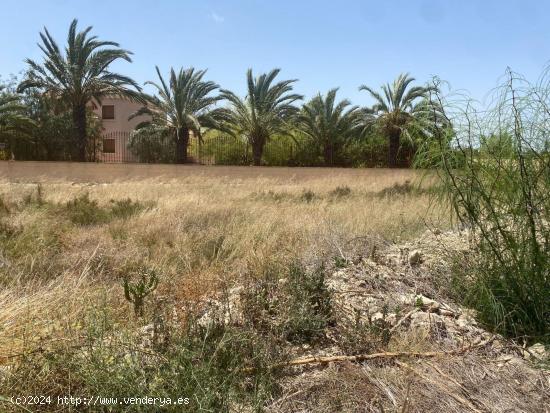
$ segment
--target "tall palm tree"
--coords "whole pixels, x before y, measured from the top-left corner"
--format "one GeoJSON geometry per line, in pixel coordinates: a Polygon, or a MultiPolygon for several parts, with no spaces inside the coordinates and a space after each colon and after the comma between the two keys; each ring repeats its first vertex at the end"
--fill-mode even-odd
{"type": "Polygon", "coordinates": [[[346,99],[336,103],[336,96],[338,89],[336,88],[328,91],[325,98],[320,93],[303,106],[298,118],[298,124],[301,131],[322,147],[324,162],[328,165],[333,165],[335,154],[347,140],[349,138],[358,133],[363,126],[362,118],[357,106],[351,106],[350,101],[346,99]]]}
{"type": "Polygon", "coordinates": [[[298,112],[298,108],[292,104],[304,96],[290,93],[293,89],[292,84],[296,82],[296,79],[287,80],[272,84],[281,69],[275,69],[268,73],[254,78],[250,68],[247,74],[248,93],[244,99],[227,90],[222,90],[222,97],[228,100],[232,108],[226,112],[226,121],[231,127],[231,133],[236,136],[244,136],[252,147],[254,165],[260,165],[265,144],[274,134],[285,134],[288,130],[286,122],[298,112]]]}
{"type": "Polygon", "coordinates": [[[428,123],[433,109],[440,110],[436,106],[428,101],[429,93],[436,90],[431,86],[416,86],[408,88],[415,79],[407,73],[401,75],[391,84],[382,85],[383,96],[370,87],[363,85],[358,90],[366,90],[377,102],[366,111],[371,117],[374,123],[389,140],[389,156],[388,163],[390,167],[398,167],[398,155],[403,137],[412,142],[417,139],[424,138],[429,129],[428,123]]]}
{"type": "Polygon", "coordinates": [[[40,36],[43,43],[38,45],[45,55],[42,65],[30,59],[25,60],[29,67],[26,79],[19,86],[17,91],[21,92],[29,88],[37,88],[45,92],[52,97],[64,100],[71,108],[76,140],[76,159],[85,162],[87,142],[86,120],[87,114],[86,105],[95,100],[101,103],[101,99],[108,95],[116,95],[141,100],[140,87],[129,77],[109,71],[109,65],[115,61],[120,59],[131,62],[131,52],[119,48],[119,44],[111,41],[101,41],[95,36],[88,36],[93,27],[89,27],[77,33],[77,19],[70,24],[66,48],[63,52],[45,27],[40,36]]]}
{"type": "Polygon", "coordinates": [[[156,68],[160,84],[151,81],[145,82],[157,88],[158,96],[150,96],[146,97],[149,104],[133,114],[131,118],[142,115],[151,115],[151,120],[139,124],[137,128],[140,133],[159,133],[172,136],[175,142],[176,154],[175,158],[177,163],[187,163],[187,151],[191,132],[200,140],[202,136],[202,128],[218,128],[224,110],[212,108],[222,97],[210,94],[220,87],[214,82],[202,80],[207,70],[197,71],[193,68],[185,69],[181,68],[177,74],[172,67],[170,73],[169,84],[164,80],[158,67],[156,68]]]}

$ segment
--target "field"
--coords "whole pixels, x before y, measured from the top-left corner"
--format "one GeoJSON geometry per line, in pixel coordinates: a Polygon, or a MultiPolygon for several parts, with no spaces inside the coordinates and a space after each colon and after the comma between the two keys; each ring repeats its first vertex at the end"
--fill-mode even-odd
{"type": "MultiPolygon", "coordinates": [[[[324,287],[303,287],[302,278],[292,279],[297,267],[306,274],[313,268],[335,271],[361,265],[368,256],[378,271],[402,271],[377,255],[380,248],[395,252],[405,245],[412,245],[428,230],[435,234],[447,231],[451,226],[448,210],[431,202],[435,178],[423,177],[421,172],[406,170],[315,169],[31,163],[2,162],[0,168],[1,253],[0,258],[0,363],[7,372],[15,372],[8,381],[7,393],[28,391],[32,394],[61,394],[107,390],[134,394],[155,388],[148,379],[140,382],[144,359],[111,371],[107,360],[127,360],[128,352],[113,353],[114,343],[135,344],[135,334],[154,330],[152,346],[135,345],[145,353],[152,352],[171,364],[175,354],[158,344],[158,325],[166,332],[167,348],[189,327],[194,317],[205,319],[205,304],[225,299],[244,285],[248,312],[260,311],[231,330],[226,326],[220,341],[203,331],[190,333],[202,338],[202,349],[209,340],[216,344],[213,355],[238,353],[250,343],[252,355],[230,356],[230,371],[239,370],[239,363],[249,366],[234,377],[239,381],[256,363],[279,362],[313,349],[326,349],[328,337],[307,324],[320,313],[317,304],[300,319],[292,318],[292,328],[282,321],[285,340],[281,345],[279,329],[260,327],[267,311],[275,326],[279,308],[270,313],[256,301],[266,291],[273,295],[271,280],[287,279],[298,284],[278,299],[290,307],[314,294],[326,294],[324,287]],[[158,288],[146,297],[141,310],[124,298],[124,280],[134,281],[143,273],[158,276],[158,288]],[[225,349],[236,330],[240,345],[225,349]],[[253,338],[258,335],[267,341],[259,350],[253,338]],[[261,362],[254,357],[256,350],[265,355],[261,362]],[[268,348],[268,336],[278,343],[268,348]],[[295,291],[306,291],[297,299],[295,291]],[[246,297],[246,288],[255,293],[246,297]],[[286,352],[279,360],[275,354],[286,352]]],[[[254,376],[246,389],[203,370],[204,353],[189,364],[196,374],[182,387],[195,396],[195,402],[219,411],[246,411],[245,406],[270,405],[271,411],[294,411],[299,404],[289,405],[292,385],[272,384],[272,376],[254,376]],[[286,391],[283,403],[275,400],[286,391]]],[[[425,351],[435,348],[429,336],[407,335],[382,340],[380,331],[370,328],[363,337],[347,338],[341,348],[356,354],[364,350],[425,351]]],[[[335,376],[354,397],[366,390],[386,399],[379,405],[402,406],[411,386],[403,376],[396,380],[381,375],[377,379],[396,383],[391,397],[362,378],[360,371],[348,366],[333,377],[318,378],[329,389],[335,376]]],[[[396,277],[400,286],[414,292],[445,294],[446,286],[431,286],[407,263],[408,286],[402,284],[404,276],[396,277]]],[[[407,311],[391,303],[391,309],[382,311],[384,320],[389,311],[399,318],[407,311]]],[[[320,411],[335,411],[335,404],[309,403],[320,411]]],[[[451,397],[447,409],[458,411],[465,404],[451,397]]],[[[154,380],[170,380],[163,369],[154,380]]],[[[181,337],[186,344],[190,354],[197,348],[181,337]]],[[[321,320],[322,329],[335,323],[321,320]]],[[[341,407],[343,411],[372,411],[355,409],[341,407]]],[[[490,399],[493,390],[486,391],[485,400],[490,399]]]]}

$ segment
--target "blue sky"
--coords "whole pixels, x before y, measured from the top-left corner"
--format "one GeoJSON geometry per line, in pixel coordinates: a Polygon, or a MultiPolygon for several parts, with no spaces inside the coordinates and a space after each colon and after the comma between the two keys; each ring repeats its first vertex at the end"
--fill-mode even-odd
{"type": "Polygon", "coordinates": [[[251,66],[257,73],[277,67],[282,68],[282,77],[300,79],[295,90],[307,96],[340,86],[340,95],[362,105],[370,102],[366,93],[358,91],[358,85],[365,84],[375,87],[392,80],[401,72],[409,72],[422,83],[435,74],[448,81],[454,89],[464,89],[479,100],[492,88],[508,66],[534,81],[550,58],[550,2],[523,0],[411,0],[377,1],[341,0],[337,1],[289,0],[265,1],[255,0],[107,0],[3,0],[0,7],[0,76],[16,74],[25,68],[23,60],[28,57],[40,60],[41,54],[36,44],[42,27],[46,26],[59,42],[63,44],[71,18],[78,17],[81,27],[92,25],[99,38],[118,41],[122,46],[134,52],[134,63],[118,63],[112,68],[131,76],[140,83],[155,78],[155,63],[165,74],[170,66],[208,68],[208,78],[241,94],[245,91],[245,70],[251,66]]]}

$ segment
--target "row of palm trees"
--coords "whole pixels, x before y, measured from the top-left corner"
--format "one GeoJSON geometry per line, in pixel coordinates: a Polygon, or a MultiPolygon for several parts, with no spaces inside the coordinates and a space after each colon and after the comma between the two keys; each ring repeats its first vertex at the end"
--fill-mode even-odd
{"type": "Polygon", "coordinates": [[[149,115],[146,121],[139,124],[136,133],[162,133],[171,135],[176,143],[176,160],[180,163],[187,162],[187,150],[191,134],[201,140],[205,130],[216,129],[248,140],[252,148],[254,165],[260,165],[265,144],[275,136],[298,130],[322,147],[323,156],[327,164],[332,164],[335,152],[347,139],[360,135],[370,128],[376,128],[389,139],[389,167],[396,166],[401,139],[427,139],[433,132],[434,120],[441,121],[443,109],[429,100],[429,95],[435,89],[425,86],[409,87],[414,80],[406,74],[399,76],[392,85],[384,85],[381,94],[367,86],[360,86],[376,100],[376,104],[368,109],[354,106],[347,100],[336,101],[337,89],[332,89],[325,95],[318,94],[300,108],[297,103],[304,98],[292,90],[297,79],[277,81],[279,69],[255,77],[250,69],[247,73],[247,95],[243,98],[204,78],[206,71],[191,69],[170,70],[168,79],[164,78],[157,66],[158,82],[146,82],[156,89],[156,95],[145,94],[137,83],[128,77],[108,70],[112,62],[119,60],[131,61],[131,52],[120,48],[117,42],[99,40],[90,34],[92,27],[77,32],[77,19],[70,26],[65,51],[61,49],[46,29],[40,34],[42,42],[39,46],[44,54],[44,61],[40,64],[30,59],[25,60],[29,67],[26,78],[18,87],[18,93],[33,87],[66,102],[71,109],[76,136],[78,160],[85,161],[87,143],[86,108],[91,100],[100,101],[105,96],[116,95],[144,103],[143,107],[132,116],[149,115]],[[228,101],[226,108],[216,106],[221,101],[228,101]]]}

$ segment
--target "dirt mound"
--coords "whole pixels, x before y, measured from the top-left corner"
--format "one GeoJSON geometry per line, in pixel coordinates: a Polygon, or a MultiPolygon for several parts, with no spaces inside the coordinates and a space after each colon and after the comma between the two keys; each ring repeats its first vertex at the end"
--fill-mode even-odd
{"type": "Polygon", "coordinates": [[[450,232],[438,233],[428,232],[414,242],[390,246],[383,250],[369,249],[368,256],[335,271],[327,279],[333,299],[336,323],[327,334],[331,345],[315,349],[303,348],[298,350],[299,356],[290,362],[294,373],[284,381],[284,395],[270,405],[269,412],[385,412],[389,411],[456,412],[470,411],[477,412],[547,412],[550,404],[550,372],[546,368],[549,356],[541,344],[526,348],[483,329],[475,320],[475,313],[454,303],[441,286],[447,285],[453,256],[470,252],[467,233],[450,232]]]}

